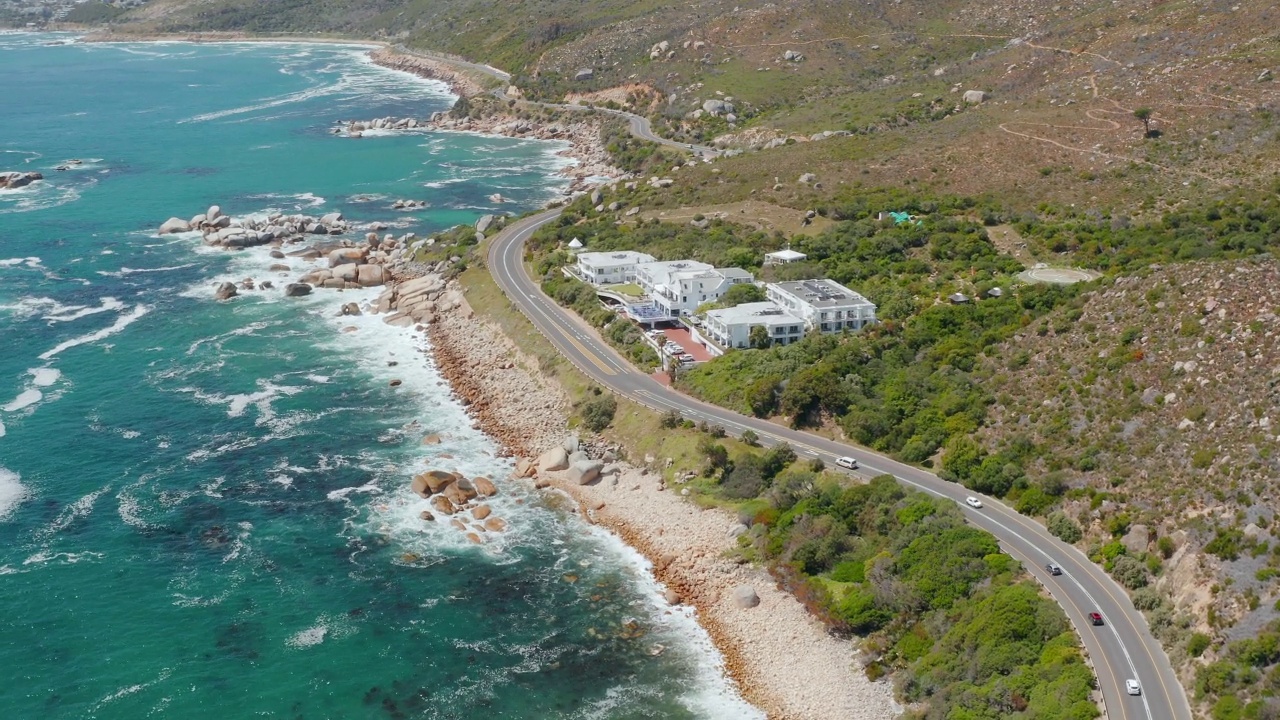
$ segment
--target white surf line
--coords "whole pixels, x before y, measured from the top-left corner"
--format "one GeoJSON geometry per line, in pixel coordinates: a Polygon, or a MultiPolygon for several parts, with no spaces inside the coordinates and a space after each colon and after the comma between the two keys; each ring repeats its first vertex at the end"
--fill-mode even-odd
{"type": "Polygon", "coordinates": [[[68,349],[76,346],[97,341],[123,331],[129,325],[149,312],[150,307],[139,303],[129,315],[121,315],[112,325],[93,333],[77,337],[63,342],[38,356],[42,360],[48,360],[68,349]]]}

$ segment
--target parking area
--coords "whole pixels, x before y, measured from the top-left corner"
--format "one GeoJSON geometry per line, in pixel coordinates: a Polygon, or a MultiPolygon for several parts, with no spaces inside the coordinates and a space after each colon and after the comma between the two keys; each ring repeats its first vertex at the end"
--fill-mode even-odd
{"type": "Polygon", "coordinates": [[[660,328],[668,342],[673,342],[683,347],[685,352],[692,356],[695,362],[704,362],[709,360],[713,357],[703,345],[694,340],[689,330],[682,327],[676,328],[660,328]]]}

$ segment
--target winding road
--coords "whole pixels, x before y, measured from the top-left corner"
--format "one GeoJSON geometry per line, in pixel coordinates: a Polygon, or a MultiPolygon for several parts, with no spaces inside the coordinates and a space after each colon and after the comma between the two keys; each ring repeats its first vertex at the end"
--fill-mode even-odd
{"type": "MultiPolygon", "coordinates": [[[[619,117],[628,120],[630,132],[634,137],[668,147],[694,153],[703,157],[717,157],[721,151],[710,146],[682,143],[659,136],[653,132],[649,118],[621,110],[574,104],[541,102],[516,98],[517,101],[529,105],[576,112],[594,111],[619,117]]],[[[398,52],[410,55],[415,55],[451,65],[496,79],[508,85],[513,77],[509,73],[488,65],[470,62],[446,55],[418,50],[411,50],[402,45],[396,45],[394,49],[398,52]]],[[[506,93],[506,87],[497,87],[490,92],[493,96],[505,102],[512,99],[506,93]]]]}
{"type": "Polygon", "coordinates": [[[543,294],[523,263],[525,243],[536,229],[559,218],[561,210],[549,210],[514,222],[491,239],[487,255],[489,270],[506,295],[565,356],[597,384],[659,412],[675,411],[687,419],[723,426],[733,436],[752,429],[765,445],[789,442],[800,456],[823,458],[830,467],[837,456],[856,457],[865,476],[891,474],[907,486],[959,503],[971,523],[993,534],[1007,553],[1020,560],[1058,602],[1079,633],[1095,671],[1110,719],[1191,720],[1192,716],[1186,696],[1165,653],[1122,588],[1077,549],[1050,535],[1043,526],[993,499],[983,497],[983,509],[968,508],[963,502],[972,492],[928,472],[862,448],[847,445],[711,405],[665,387],[633,367],[576,317],[543,294]],[[1127,694],[1124,681],[1131,678],[1139,680],[1143,692],[1138,697],[1127,694]],[[1094,626],[1087,616],[1094,611],[1103,615],[1104,625],[1094,626]],[[1062,575],[1052,576],[1044,567],[1051,562],[1061,567],[1062,575]]]}

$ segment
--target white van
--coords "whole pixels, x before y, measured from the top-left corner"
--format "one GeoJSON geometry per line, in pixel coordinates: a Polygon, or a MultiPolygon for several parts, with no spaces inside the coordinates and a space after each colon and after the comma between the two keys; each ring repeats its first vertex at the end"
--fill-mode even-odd
{"type": "Polygon", "coordinates": [[[851,457],[846,456],[843,456],[836,458],[836,464],[841,467],[849,469],[858,469],[859,465],[857,460],[851,457]]]}

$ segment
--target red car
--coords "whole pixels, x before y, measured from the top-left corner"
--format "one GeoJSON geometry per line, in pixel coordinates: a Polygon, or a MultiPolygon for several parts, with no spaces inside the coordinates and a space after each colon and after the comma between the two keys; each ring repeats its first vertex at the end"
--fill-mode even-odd
{"type": "Polygon", "coordinates": [[[1088,616],[1091,622],[1095,626],[1100,626],[1104,624],[1103,618],[1100,613],[1096,612],[1091,612],[1088,616]]]}

